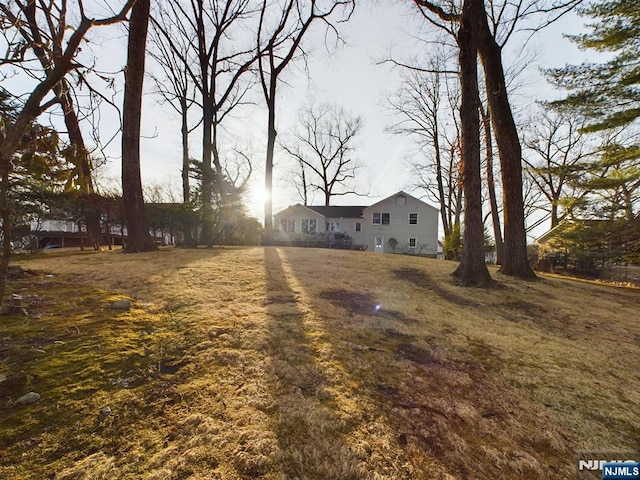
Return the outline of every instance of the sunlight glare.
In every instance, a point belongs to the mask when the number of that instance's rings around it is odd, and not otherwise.
[[[265,201],[269,198],[269,194],[262,184],[251,188],[250,195],[250,210],[251,214],[256,216],[259,218],[263,215],[264,211],[264,207]]]

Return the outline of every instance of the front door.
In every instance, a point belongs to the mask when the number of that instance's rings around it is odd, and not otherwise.
[[[377,236],[375,237],[374,246],[374,252],[377,253],[383,253],[384,247],[383,249],[383,244],[384,238],[382,237]]]

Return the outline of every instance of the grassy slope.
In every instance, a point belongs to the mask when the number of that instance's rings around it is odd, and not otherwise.
[[[20,262],[23,266],[55,274],[14,280],[11,287],[25,295],[32,318],[0,318],[0,372],[10,378],[0,386],[0,478],[193,479],[263,478],[267,479],[574,478],[576,450],[638,450],[640,405],[640,365],[639,291],[552,278],[523,283],[498,276],[498,288],[476,291],[452,286],[449,276],[453,264],[431,260],[357,252],[274,248],[167,250],[153,254],[53,253]],[[107,306],[120,293],[136,300],[130,312],[111,311]],[[41,393],[42,401],[32,406],[13,406],[12,400],[31,390]],[[114,413],[103,418],[98,411],[108,404]]]

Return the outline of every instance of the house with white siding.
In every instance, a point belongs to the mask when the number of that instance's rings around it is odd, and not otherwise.
[[[275,214],[274,219],[275,240],[281,242],[298,242],[321,237],[330,233],[341,233],[349,236],[353,247],[379,253],[403,253],[436,256],[438,245],[438,209],[405,192],[401,191],[369,206],[308,206],[297,204],[289,207]]]

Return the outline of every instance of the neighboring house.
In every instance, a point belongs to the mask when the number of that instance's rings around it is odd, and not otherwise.
[[[33,222],[28,226],[20,227],[14,234],[14,243],[17,248],[29,248],[42,249],[91,246],[85,226],[81,230],[78,223],[64,220],[46,220],[38,222]],[[122,245],[127,238],[127,228],[119,225],[109,225],[109,231],[106,231],[105,226],[101,224],[98,241],[99,245],[107,246]],[[169,244],[170,238],[169,233],[158,231],[149,231],[156,244]]]
[[[276,240],[285,242],[302,240],[330,232],[347,234],[352,239],[353,247],[381,253],[411,253],[436,257],[438,245],[438,209],[404,192],[400,191],[370,206],[306,206],[297,204],[279,212],[274,215],[274,226],[276,230]]]

